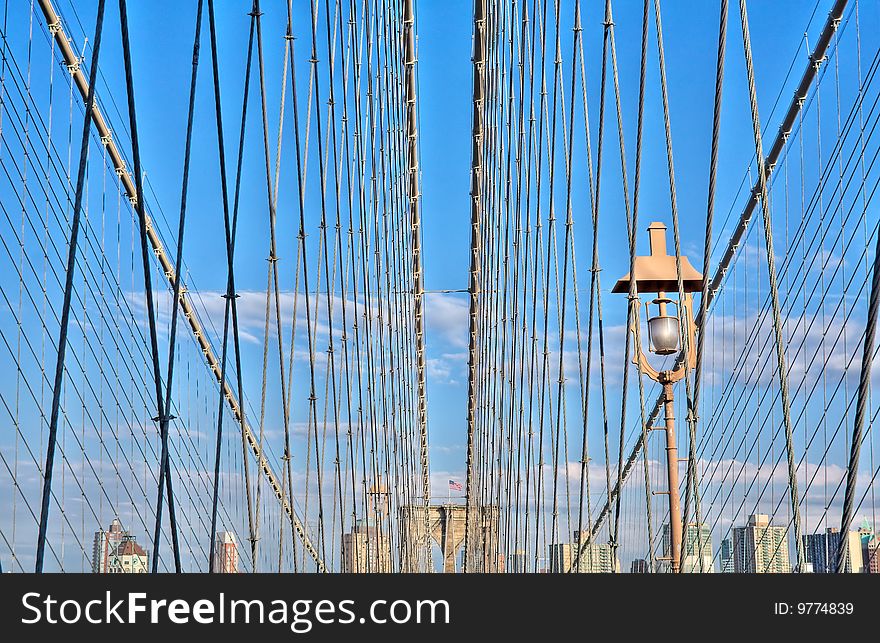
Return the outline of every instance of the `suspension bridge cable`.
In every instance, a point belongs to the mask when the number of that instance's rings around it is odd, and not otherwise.
[[[836,0],[811,53],[810,60],[795,91],[776,137],[765,160],[764,167],[768,181],[783,149],[785,142],[805,102],[811,87],[820,69],[811,61],[822,61],[835,33],[848,0]],[[732,260],[741,246],[743,236],[748,229],[758,200],[758,187],[757,182],[749,196],[738,223],[732,234],[725,251],[710,282],[707,310],[719,290]],[[643,448],[642,439],[638,438],[624,464],[622,482],[625,482],[639,453]],[[662,401],[659,397],[648,417],[647,424],[652,425],[658,415]],[[600,511],[594,526],[600,527],[608,513],[608,503]],[[616,486],[611,495],[614,499],[622,488],[622,484]],[[701,318],[695,320],[698,327],[703,323]]]
[[[51,28],[52,41],[57,41],[60,50],[73,75],[73,80],[84,98],[88,92],[88,84],[78,65],[78,56],[74,53],[55,13],[48,0],[40,0],[41,7]],[[291,504],[281,495],[279,484],[270,467],[262,448],[245,422],[245,428],[249,445],[253,451],[262,472],[269,482],[284,511],[288,516],[301,539],[308,539]],[[180,304],[196,340],[199,345],[214,376],[220,381],[220,368],[191,300],[181,292]],[[132,198],[135,194],[134,185],[100,112],[96,105],[91,112],[96,128],[106,146],[110,158],[120,177],[121,182],[127,194]],[[148,225],[148,237],[165,275],[171,283],[176,272],[174,266],[169,260],[154,226]],[[227,383],[224,387],[226,400],[237,419],[242,415],[236,396]],[[311,556],[314,551],[308,544],[307,549]]]
[[[148,319],[153,372],[158,412],[154,420],[160,423],[161,443],[161,450],[155,532],[155,549],[152,564],[152,572],[156,574],[158,564],[162,507],[161,498],[163,491],[163,480],[168,489],[169,513],[172,535],[177,531],[173,500],[172,482],[168,460],[168,421],[167,408],[163,394],[153,293],[147,233],[146,229],[147,223],[145,209],[136,115],[126,0],[120,0],[119,5],[123,55],[126,82],[136,196],[134,205],[137,213],[140,226],[141,251],[146,301],[146,312]],[[180,572],[179,552],[176,535],[173,535],[173,544],[176,572]],[[170,396],[170,385],[166,395]],[[169,357],[169,364],[174,362]]]
[[[630,354],[630,340],[639,351],[641,344],[640,325],[638,321],[638,290],[634,274],[637,219],[637,210],[630,207],[629,188],[624,139],[621,102],[613,17],[611,11],[611,0],[606,1],[606,21],[608,25],[614,93],[617,118],[621,172],[630,254],[630,282],[624,357],[624,378],[627,377]],[[621,418],[617,469],[618,475],[617,486],[622,487],[623,457],[626,403],[627,403],[625,386],[621,403]],[[652,495],[646,451],[643,458],[644,464],[646,499],[646,509],[648,540],[652,540],[653,525],[650,501]],[[644,391],[641,362],[637,366],[639,390],[639,404],[644,448],[647,448],[647,423],[644,416]],[[612,543],[612,547],[616,552],[620,517],[620,500],[618,496],[616,503]],[[647,6],[643,13],[643,22],[642,69],[645,65],[647,28]],[[640,167],[640,149],[639,145],[636,156],[637,166]],[[640,87],[644,87],[642,80],[643,72],[640,72]],[[640,103],[645,93],[640,89]],[[631,322],[633,330],[631,339],[629,330]],[[637,132],[639,141],[642,136]]]
[[[464,571],[470,571],[471,524],[474,519],[475,474],[474,447],[476,428],[476,382],[478,327],[478,313],[480,302],[480,285],[482,196],[483,118],[485,51],[485,30],[486,0],[474,0],[473,11],[473,97],[471,188],[471,247],[469,287],[470,298],[469,319],[467,430],[466,511],[464,541]]]
[[[179,224],[177,238],[177,251],[175,265],[180,266],[183,261],[183,246],[192,139],[193,120],[195,104],[195,94],[199,56],[203,1],[198,0],[196,14],[196,23],[192,59],[192,66],[185,145]],[[166,382],[165,409],[170,407],[177,325],[181,287],[180,272],[174,275],[171,319],[169,335],[169,352]],[[166,444],[163,453],[163,465],[160,470],[156,517],[156,526],[154,532],[153,551],[154,573],[160,549],[161,508],[163,496],[163,478],[170,473],[167,450],[168,428],[169,419],[167,412],[161,421],[160,431]],[[180,557],[176,526],[172,531],[175,570],[180,574]],[[173,498],[169,488],[169,513],[174,516]],[[172,524],[176,523],[175,519],[171,518]]]
[[[35,567],[35,573],[42,573],[48,526],[49,509],[60,403],[61,390],[63,382],[64,362],[70,313],[72,290],[82,203],[91,118],[91,111],[95,101],[95,93],[94,88],[103,23],[105,0],[99,0],[90,71],[89,92],[86,103],[74,208],[70,234],[69,249],[61,324],[59,336],[58,351],[54,381],[46,460],[43,476],[43,487]]]
[[[714,100],[712,138],[710,155],[706,226],[704,242],[703,272],[708,273],[712,252],[712,238],[720,130],[724,68],[727,34],[728,0],[721,0]],[[701,328],[697,336],[696,359],[694,374],[694,388],[691,400],[692,404],[688,414],[693,417],[694,432],[689,443],[688,460],[688,483],[686,487],[683,513],[686,527],[692,487],[696,491],[696,443],[695,430],[698,419],[705,345],[705,334]],[[700,563],[700,572],[705,572],[702,539],[702,528],[699,512],[699,499],[695,497],[698,541],[697,553]],[[708,280],[704,278],[702,285],[699,313],[700,320],[706,320],[708,300]]]
[[[750,98],[758,168],[758,181],[762,209],[769,276],[777,359],[777,372],[780,384],[788,461],[788,474],[797,553],[797,570],[803,573],[804,555],[801,533],[800,515],[794,454],[788,385],[788,372],[784,352],[776,270],[771,217],[763,152],[753,66],[746,11],[745,0],[740,0],[740,7]]]
[[[653,0],[657,36],[658,59],[663,110],[668,174],[670,199],[672,214],[677,286],[679,302],[686,302],[681,267],[681,242],[675,176],[673,158],[672,136],[670,119],[660,4],[659,0]],[[689,322],[679,310],[679,322],[682,345],[681,352],[686,392],[687,420],[689,431],[689,444],[696,443],[696,420],[693,413],[692,378],[688,354],[696,348],[690,346],[689,335],[687,331]],[[693,467],[689,467],[686,490],[693,489],[696,507],[697,541],[701,551],[702,538],[700,526],[699,496],[697,475]],[[674,567],[681,571],[681,551],[670,551]],[[686,510],[682,516],[682,531],[687,537],[688,517]],[[679,492],[670,488],[670,494]]]
[[[217,525],[217,505],[218,501],[223,420],[222,411],[224,400],[223,392],[226,375],[226,371],[230,313],[232,318],[236,368],[240,395],[242,388],[237,311],[234,275],[234,251],[237,227],[238,201],[241,173],[248,93],[253,45],[255,15],[251,15],[241,124],[232,221],[230,221],[230,213],[225,153],[225,139],[223,134],[216,33],[213,0],[208,0],[208,6],[212,60],[220,177],[227,259],[227,288],[224,296],[225,302],[224,325],[221,355],[221,381],[219,401],[214,472],[212,514],[208,566],[211,573],[215,573],[215,545]],[[250,505],[248,508],[251,540],[253,540],[253,526]],[[240,421],[244,432],[244,419],[242,414]]]
[[[880,308],[880,234],[878,234],[872,271],[868,310],[858,390],[858,397],[852,435],[851,448],[846,474],[846,484],[841,522],[841,536],[835,564],[837,574],[846,571],[849,542],[848,536],[852,518],[853,506],[863,435],[864,418],[867,404],[875,341],[878,312]]]

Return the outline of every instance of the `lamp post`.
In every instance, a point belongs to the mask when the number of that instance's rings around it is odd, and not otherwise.
[[[651,255],[635,257],[633,271],[616,282],[612,293],[629,293],[635,297],[629,331],[633,333],[635,349],[632,360],[649,378],[663,385],[667,463],[668,493],[669,500],[670,562],[674,574],[680,571],[682,539],[682,522],[679,491],[678,464],[678,450],[676,446],[673,385],[684,377],[686,369],[696,367],[695,343],[696,327],[693,316],[692,293],[702,289],[703,275],[696,271],[685,256],[680,256],[681,292],[679,288],[679,274],[675,256],[666,252],[666,225],[655,221],[648,227]],[[676,359],[672,369],[658,370],[651,365],[640,341],[640,305],[639,293],[656,293],[655,299],[644,303],[648,336],[647,350],[661,356],[676,354],[681,350],[681,334],[683,329],[687,342],[686,359]],[[674,299],[666,293],[680,293],[684,295]]]

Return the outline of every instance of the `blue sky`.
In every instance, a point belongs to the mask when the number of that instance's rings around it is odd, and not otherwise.
[[[466,289],[469,263],[472,3],[461,0],[418,0],[417,15],[424,282],[428,290]],[[131,2],[129,7],[142,161],[149,180],[148,195],[157,220],[175,221],[179,196],[195,2]],[[668,0],[662,8],[677,191],[683,249],[698,270],[702,259],[718,21],[718,2],[685,3]],[[447,478],[463,480],[465,449],[467,295],[451,293],[426,295],[429,423],[434,494],[443,497]],[[830,0],[749,3],[760,112],[768,147],[831,4]],[[225,288],[225,264],[217,175],[208,43],[203,38],[185,256],[191,290],[214,295]],[[748,195],[754,151],[737,3],[731,3],[716,207],[715,243],[724,245]],[[600,224],[603,301],[611,361],[619,375],[626,300],[608,293],[615,279],[627,272],[625,227],[613,103],[608,103]],[[671,225],[665,147],[655,44],[650,42],[638,251],[647,253],[646,225],[654,219]],[[255,295],[265,288],[265,229],[247,223],[265,220],[265,192],[260,145],[251,143],[246,150],[237,267],[237,289]],[[235,157],[235,124],[240,106],[250,3],[217,2],[221,76],[229,165]],[[628,167],[633,176],[642,2],[616,1],[614,11]],[[127,129],[115,3],[109,2],[98,95],[120,141]],[[604,2],[583,2],[582,14],[591,133],[595,149]],[[270,131],[275,127],[279,104],[284,2],[263,2]],[[244,330],[254,341],[245,341],[245,380],[253,405],[260,379],[261,298],[253,295]],[[63,0],[57,4],[78,47],[94,27],[93,4]],[[575,188],[575,245],[585,280],[591,241],[583,180]],[[569,64],[572,2],[561,2],[564,70]],[[877,25],[877,8],[862,6],[863,34]],[[27,22],[18,19],[9,35],[23,47]],[[291,218],[279,221],[281,239],[292,239],[295,232]],[[248,127],[254,142],[260,127],[258,109],[251,109]],[[223,314],[215,299],[204,304],[219,326]],[[293,262],[293,245],[282,243],[279,253],[289,267]],[[761,238],[754,228],[749,238],[751,249],[760,248]],[[308,9],[297,3],[297,14],[302,25]],[[853,69],[844,67],[842,81],[852,81]],[[619,408],[619,392],[613,389],[611,407]],[[765,270],[759,258],[745,268]],[[739,314],[725,308],[721,314]]]
[[[472,5],[466,1],[418,2],[419,93],[423,208],[424,270],[427,290],[466,289],[469,263],[471,75]],[[664,8],[664,30],[679,204],[685,249],[698,267],[702,250],[718,19],[716,2],[688,4],[668,3]],[[174,2],[174,19],[159,5],[131,4],[133,54],[144,165],[164,210],[174,212],[178,198],[189,65],[180,63],[189,59],[194,8],[184,11]],[[450,375],[429,378],[429,408],[435,467],[461,472],[466,380],[462,356],[466,343],[466,294],[429,295],[427,309],[429,358],[443,374],[448,367]],[[801,2],[755,3],[750,14],[762,119],[780,118],[807,54],[803,36],[806,29],[817,32],[824,20],[826,2],[816,12]],[[740,185],[754,153],[737,16],[732,6],[717,204],[719,214],[741,210]],[[668,189],[656,57],[652,49],[643,158],[642,223],[658,218],[669,224]],[[633,167],[641,23],[641,2],[616,2],[614,12],[630,173]],[[239,107],[248,17],[224,2],[218,9],[226,130],[232,132]],[[605,202],[601,217],[603,242],[626,249],[615,128],[609,119]],[[186,260],[202,290],[222,290],[224,257],[217,227],[213,233],[188,235]],[[603,12],[601,3],[584,3],[583,16],[592,109],[597,110]],[[208,66],[202,65],[200,80],[196,138],[211,139],[212,115]],[[189,201],[201,209],[218,200],[212,173],[194,172]],[[605,286],[628,270],[623,252],[602,256]],[[238,289],[264,288],[262,270],[255,271],[239,268]],[[194,167],[214,167],[216,151],[209,144],[195,147]],[[244,186],[254,183],[253,194],[260,195],[260,164],[245,164]],[[621,323],[624,304],[608,296],[605,305],[609,323]],[[252,239],[244,226],[238,253],[243,256],[264,239],[257,232]],[[280,69],[280,52],[266,51],[267,78],[276,78]],[[280,20],[275,24],[264,18],[267,48],[284,28]],[[111,36],[101,57],[105,62],[116,55],[117,39]],[[269,114],[277,113],[278,88],[270,88]],[[284,3],[263,3],[267,16],[281,11]],[[588,225],[588,212],[575,212],[576,224]],[[586,227],[578,251],[588,252],[589,237]],[[781,87],[798,52],[788,90]],[[571,24],[568,10],[563,9],[563,25]],[[254,109],[249,127],[259,127]],[[770,114],[781,94],[779,111]],[[123,87],[110,77],[109,86]],[[260,150],[251,148],[256,162]],[[647,245],[644,233],[638,242]]]

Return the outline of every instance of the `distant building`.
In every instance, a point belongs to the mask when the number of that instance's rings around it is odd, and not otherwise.
[[[148,573],[148,555],[145,551],[128,532],[124,530],[119,519],[115,518],[111,523],[107,531],[101,530],[94,533],[92,560],[92,573]]]
[[[481,555],[477,556],[472,552],[471,554],[472,560],[476,559],[483,565],[478,571],[488,573],[506,573],[506,567],[507,563],[506,558],[502,553],[497,554],[497,558],[494,564],[492,558],[489,552],[481,552]],[[466,553],[463,548],[459,555],[458,570],[464,570],[466,561]]]
[[[634,559],[631,563],[630,573],[648,573],[649,571],[648,561],[644,559]]]
[[[726,538],[721,542],[720,559],[721,573],[734,573],[734,565],[733,544],[731,538]]]
[[[148,556],[142,547],[130,536],[126,536],[122,542],[116,548],[109,560],[109,573],[148,573]]]
[[[121,523],[118,518],[114,518],[107,531],[101,530],[94,534],[92,561],[92,573],[108,573],[110,559],[111,555],[127,533],[123,529]]]
[[[350,533],[343,534],[342,551],[342,572],[347,573],[388,573],[392,572],[390,544],[388,538],[380,529],[366,521],[358,521]]]
[[[871,540],[866,544],[863,555],[865,558],[864,571],[873,574],[880,574],[880,538],[873,536]]]
[[[217,534],[215,545],[215,553],[213,569],[215,573],[238,573],[238,559],[237,542],[233,532],[225,531]]]
[[[558,543],[549,545],[549,573],[568,573],[572,571],[576,573],[620,573],[620,564],[610,544],[589,543],[585,545],[578,556],[580,538],[576,531],[573,535],[575,542],[571,543]],[[571,569],[577,559],[577,569]],[[585,539],[588,532],[582,532]]]
[[[769,516],[762,514],[755,514],[750,516],[747,526],[734,528],[733,535],[734,571],[738,573],[788,573],[792,571],[789,555],[786,527],[771,526]]]
[[[525,551],[521,550],[517,550],[508,556],[508,573],[526,573],[527,569],[527,556]]]
[[[880,573],[880,539],[874,534],[874,530],[866,520],[858,531],[860,539],[862,554],[863,572],[868,573]]]
[[[825,533],[809,534],[803,535],[802,539],[806,562],[811,563],[814,573],[834,573],[836,569],[838,551],[841,541],[841,534],[838,528],[831,527],[826,529]],[[863,569],[863,560],[862,545],[860,534],[855,531],[849,531],[847,538],[848,545],[845,567],[845,573],[861,573]]]
[[[709,527],[703,523],[699,529],[695,523],[689,523],[686,532],[683,536],[681,566],[681,573],[711,573],[715,572],[713,563],[711,533]],[[671,557],[671,538],[668,522],[662,527],[662,539],[664,556]]]

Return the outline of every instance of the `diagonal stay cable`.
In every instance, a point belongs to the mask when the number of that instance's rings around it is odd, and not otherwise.
[[[209,339],[208,331],[214,326],[204,327],[201,320],[206,312],[198,297],[192,299],[186,295],[186,288],[181,288],[180,305],[194,340],[198,345],[212,374],[223,390],[226,402],[234,417],[243,419],[247,440],[261,472],[291,523],[292,528],[302,541],[307,552],[316,562],[319,569],[323,569],[324,565],[312,544],[294,505],[281,490],[281,482],[269,464],[269,455],[258,441],[243,415],[245,411],[235,392],[227,381],[221,380],[222,369]],[[48,26],[49,33],[57,44],[62,61],[73,74],[73,80],[83,100],[87,98],[89,90],[88,80],[78,64],[79,54],[75,52],[57,14],[53,8],[51,0],[38,0]],[[119,177],[121,188],[130,199],[136,196],[134,181],[116,144],[104,116],[95,101],[91,110],[91,116],[97,133],[106,147],[109,159]],[[184,266],[175,266],[170,259],[156,227],[148,216],[148,237],[164,275],[170,283],[178,269],[183,272]],[[145,183],[149,187],[149,178]]]
[[[196,86],[202,18],[203,0],[198,0],[192,59],[192,68],[189,97],[180,211],[175,265],[180,266],[183,260],[183,247],[189,174]],[[161,420],[160,431],[163,442],[162,456],[163,460],[159,475],[158,494],[153,544],[153,569],[155,573],[159,554],[161,522],[161,512],[163,497],[163,479],[168,475],[169,495],[169,511],[172,525],[175,525],[173,498],[170,486],[170,469],[167,444],[170,415],[166,412]],[[165,410],[170,408],[177,326],[181,285],[180,271],[173,278],[173,293],[169,340],[169,351],[166,383]],[[177,528],[172,526],[173,549],[176,573],[180,573],[180,560]]]
[[[810,89],[819,72],[818,64],[822,61],[831,42],[831,36],[838,27],[848,0],[837,0],[829,15],[810,56],[810,62],[806,68],[795,91],[773,144],[766,158],[765,169],[768,182],[773,168],[783,150],[784,144],[805,102]],[[731,262],[741,246],[742,238],[751,223],[753,213],[757,203],[758,188],[757,183],[752,190],[722,258],[710,283],[708,307],[720,289]],[[642,448],[642,436],[638,436],[624,465],[622,481],[625,482]],[[607,503],[600,511],[594,523],[594,531],[600,527],[609,513],[611,503]],[[658,415],[662,401],[662,395],[656,402],[648,418],[648,423],[652,424]],[[616,497],[623,485],[616,485],[611,495]],[[698,329],[702,323],[702,319],[696,319]]]
[[[138,217],[141,246],[141,254],[149,332],[154,384],[156,389],[157,415],[152,419],[160,424],[161,447],[157,507],[155,527],[155,550],[152,562],[152,573],[156,573],[158,569],[163,483],[168,486],[169,508],[173,508],[173,497],[170,472],[168,468],[168,420],[162,388],[155,310],[147,234],[147,222],[145,209],[136,114],[126,0],[120,0],[119,4],[121,33],[132,150],[133,170],[136,194],[133,205]],[[176,571],[180,571],[178,546],[176,532],[176,521],[172,510],[170,514],[174,546],[174,552]]]
[[[861,448],[866,407],[868,398],[878,313],[880,309],[880,234],[878,234],[873,265],[867,323],[864,341],[863,354],[860,373],[856,413],[854,421],[850,455],[846,472],[846,484],[841,522],[841,534],[848,534],[851,524]],[[848,538],[840,538],[835,566],[837,573],[843,573],[846,568],[848,544]]]
[[[136,191],[135,207],[138,217],[141,245],[141,251],[154,380],[156,391],[158,413],[154,420],[160,422],[161,448],[155,535],[155,549],[152,562],[152,574],[158,571],[163,482],[167,486],[176,571],[180,572],[179,550],[177,540],[176,520],[173,511],[173,496],[168,458],[168,418],[166,401],[170,396],[170,382],[168,388],[167,397],[163,396],[152,282],[150,260],[150,251],[147,235],[147,221],[144,200],[136,111],[126,0],[120,0],[119,5],[122,42],[131,137],[133,169]]]
[[[230,213],[220,94],[216,31],[213,0],[208,0],[208,5],[212,61],[221,189],[227,254],[227,283],[221,363],[221,381],[217,422],[217,436],[214,472],[212,514],[209,553],[209,572],[214,573],[214,562],[221,454],[224,393],[230,312],[232,319],[234,348],[239,395],[243,398],[236,299],[234,276],[234,255],[237,224],[238,205],[248,92],[253,48],[254,26],[255,17],[252,12],[251,18],[239,144],[234,203],[231,222]],[[251,543],[254,536],[252,510],[248,490],[248,515]],[[246,472],[245,483],[249,490],[250,482]],[[240,415],[240,421],[244,432],[244,416]]]

